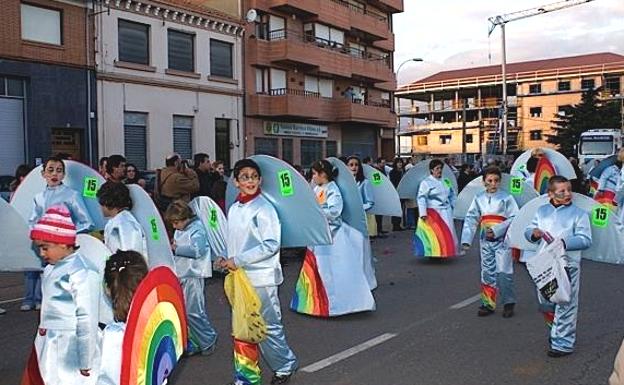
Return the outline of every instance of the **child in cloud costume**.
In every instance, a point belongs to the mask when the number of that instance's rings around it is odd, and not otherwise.
[[[109,218],[104,230],[104,241],[106,245],[113,253],[119,250],[127,251],[133,250],[146,257],[148,253],[147,240],[142,227],[130,211],[133,207],[133,203],[127,186],[121,183],[109,182],[103,184],[97,193],[98,200],[102,208],[105,217]]]
[[[217,332],[211,324],[206,310],[204,293],[205,285],[205,278],[212,277],[212,268],[211,251],[206,230],[202,222],[194,213],[186,202],[179,200],[171,203],[167,209],[165,216],[175,230],[173,247],[176,272],[183,290],[190,332],[189,345],[185,353],[189,356],[197,354],[211,354],[216,346]]]
[[[78,385],[95,383],[98,358],[98,300],[100,295],[101,285],[97,268],[76,249],[76,228],[65,205],[51,206],[31,230],[31,237],[40,249],[40,254],[47,263],[42,276],[42,288],[43,298],[39,326],[35,341],[35,354],[30,359],[24,376],[31,379],[40,377],[45,385]]]
[[[335,180],[338,171],[328,160],[320,160],[312,165],[313,179],[316,184],[314,191],[318,201],[329,223],[333,240],[331,245],[313,247],[308,250],[296,288],[296,294],[291,303],[291,308],[300,313],[322,317],[330,317],[365,311],[375,310],[375,302],[370,290],[363,267],[364,250],[363,235],[343,221],[342,217],[344,204],[343,197]]]
[[[576,327],[578,311],[578,300],[580,280],[581,251],[590,247],[592,243],[592,233],[588,213],[572,203],[571,183],[564,177],[557,176],[550,178],[548,192],[550,203],[542,206],[538,209],[531,223],[525,231],[525,238],[532,243],[539,243],[541,247],[547,240],[562,239],[566,251],[565,260],[567,265],[566,269],[571,282],[571,299],[569,303],[556,305],[545,300],[538,291],[538,297],[544,317],[550,329],[549,339],[550,343],[549,356],[554,357],[560,357],[573,353],[576,337]]]
[[[486,190],[477,194],[474,198],[465,217],[461,239],[464,250],[469,249],[477,227],[480,233],[481,277],[481,305],[478,312],[478,316],[486,316],[493,313],[496,306],[497,292],[501,292],[501,301],[504,306],[503,317],[508,318],[512,316],[514,307],[516,301],[513,283],[513,263],[505,236],[508,228],[519,209],[515,199],[506,191],[499,189],[502,173],[496,168],[489,168],[484,171],[483,177]]]
[[[601,174],[598,183],[597,191],[594,197],[596,201],[609,207],[613,212],[617,212],[619,206],[619,216],[621,223],[624,211],[622,207],[621,195],[619,198],[618,194],[624,187],[624,181],[622,177],[623,172],[622,163],[624,160],[624,148],[618,152],[618,157],[614,164],[606,168]]]
[[[429,164],[430,175],[421,182],[418,190],[417,201],[420,219],[414,240],[414,251],[416,256],[427,257],[452,257],[457,255],[457,238],[453,218],[453,210],[455,206],[456,194],[452,187],[446,184],[442,177],[443,161],[434,158]]]
[[[234,339],[235,385],[253,385],[261,383],[258,348],[262,356],[274,373],[271,384],[287,383],[299,365],[297,359],[287,342],[281,319],[281,307],[278,295],[278,286],[284,281],[280,261],[281,225],[276,208],[261,194],[260,185],[262,183],[260,166],[251,159],[243,159],[236,163],[233,172],[234,181],[240,192],[236,200],[228,210],[227,259],[221,258],[216,262],[220,267],[232,270],[243,268],[261,301],[261,314],[267,326],[267,338],[258,345]]]

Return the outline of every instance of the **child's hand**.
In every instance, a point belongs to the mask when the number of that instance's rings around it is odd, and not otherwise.
[[[420,219],[424,221],[426,221],[427,217],[426,214],[425,216],[421,216]]]
[[[539,240],[543,237],[543,233],[542,231],[538,229],[534,229],[532,233],[532,238],[535,240]]]
[[[464,251],[468,251],[470,249],[470,245],[465,243],[463,245],[462,243],[462,248]]]
[[[174,253],[177,247],[175,240],[172,240],[171,243],[171,248]]]
[[[80,372],[82,376],[89,377],[90,375],[90,369],[80,369]]]
[[[223,259],[222,264],[222,268],[230,270],[236,270],[237,268],[233,258],[229,258],[227,259]]]

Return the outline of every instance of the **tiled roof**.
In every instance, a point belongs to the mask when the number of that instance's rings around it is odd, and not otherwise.
[[[591,54],[567,57],[512,63],[507,64],[507,75],[511,76],[518,73],[584,66],[620,62],[624,62],[624,56],[613,53],[597,53]],[[498,65],[443,71],[417,81],[410,84],[413,85],[432,82],[448,81],[465,78],[489,76],[501,74],[501,64]]]

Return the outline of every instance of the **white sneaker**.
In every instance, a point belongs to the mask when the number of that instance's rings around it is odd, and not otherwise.
[[[6,312],[6,310],[2,308],[0,308],[0,315],[4,315]]]
[[[24,304],[20,306],[20,311],[25,312],[33,310],[33,307],[31,305],[27,304]]]

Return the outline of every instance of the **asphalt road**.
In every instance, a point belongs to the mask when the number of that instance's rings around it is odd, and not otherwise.
[[[309,385],[443,385],[528,384],[589,385],[606,384],[612,370],[614,357],[624,334],[624,286],[622,282],[624,267],[588,262],[582,263],[581,292],[576,351],[573,355],[557,359],[546,357],[547,330],[537,309],[533,286],[523,266],[516,264],[515,277],[518,301],[515,318],[503,319],[500,312],[485,318],[476,317],[479,282],[478,254],[475,247],[466,256],[450,261],[422,261],[411,257],[411,232],[403,231],[374,242],[373,248],[378,258],[377,275],[380,285],[375,292],[377,311],[352,315],[326,320],[302,316],[287,309],[301,264],[300,260],[288,259],[284,270],[286,279],[281,288],[283,316],[289,342],[300,360],[300,371],[293,377],[292,384]],[[0,385],[18,384],[36,330],[38,313],[19,313],[19,301],[5,302],[22,296],[22,277],[18,274],[0,274],[0,305],[9,311],[0,318]],[[223,293],[221,278],[212,278],[206,288],[210,316],[220,334],[218,348],[212,356],[185,358],[176,370],[169,384],[182,385],[223,385],[231,381],[232,363],[232,346],[229,334],[229,307]],[[269,382],[271,374],[267,368],[264,372],[265,383]]]

